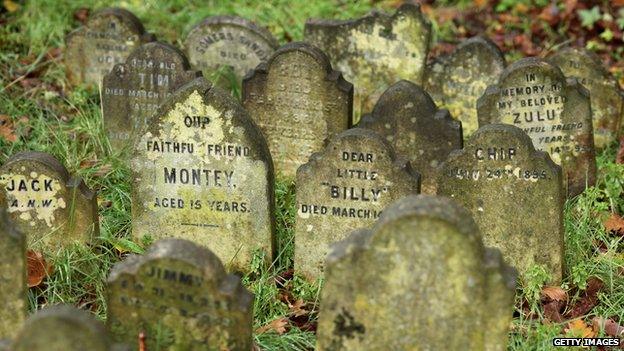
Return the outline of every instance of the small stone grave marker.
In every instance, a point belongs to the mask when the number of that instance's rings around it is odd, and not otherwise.
[[[2,208],[8,211],[11,222],[26,236],[29,248],[38,249],[55,249],[73,242],[87,243],[97,236],[99,231],[97,200],[96,194],[87,188],[82,179],[75,177],[71,177],[65,167],[55,158],[50,154],[39,152],[21,152],[12,156],[0,169],[0,186],[3,190]]]
[[[27,297],[26,268],[26,242],[24,238],[9,221],[4,209],[0,209],[0,298],[2,302],[2,308],[0,308],[0,339],[9,338],[15,336],[16,331],[21,327],[26,315],[28,302]]]
[[[193,28],[186,37],[184,44],[187,55],[193,67],[203,71],[206,76],[223,66],[228,66],[232,68],[239,81],[249,72],[261,63],[266,62],[279,45],[277,41],[269,31],[244,18],[232,16],[216,16],[207,18]]]
[[[158,42],[150,42],[142,45],[131,53],[124,64],[116,64],[112,71],[104,77],[102,93],[102,106],[104,123],[110,142],[114,149],[121,149],[132,145],[133,137],[146,127],[149,119],[161,103],[177,89],[186,83],[200,76],[200,72],[190,71],[190,65],[182,52],[170,45]]]
[[[396,83],[387,89],[379,99],[371,114],[364,115],[358,126],[373,130],[384,137],[394,148],[399,155],[407,157],[413,168],[423,176],[421,180],[423,193],[435,194],[436,188],[436,178],[439,167],[452,150],[461,149],[463,143],[462,132],[462,124],[451,117],[447,109],[438,109],[429,95],[420,86],[404,80]]]
[[[587,50],[579,48],[566,48],[550,55],[547,60],[560,68],[566,77],[576,77],[583,86],[590,92],[594,134],[594,140],[596,147],[603,148],[618,139],[624,111],[624,98],[618,82],[603,65],[600,58],[595,54]]]
[[[563,204],[565,195],[562,187],[561,168],[552,162],[547,153],[540,151],[536,151],[530,138],[520,129],[512,125],[492,124],[484,126],[475,132],[463,150],[453,152],[443,167],[438,184],[438,194],[452,197],[470,211],[482,234],[485,245],[500,249],[505,260],[523,273],[531,266],[537,264],[544,266],[551,275],[554,282],[561,282],[564,264]]]
[[[580,193],[588,186],[594,186],[596,177],[596,167],[589,93],[574,79],[566,79],[560,69],[542,59],[532,57],[519,60],[505,69],[499,80],[498,84],[488,87],[485,94],[478,100],[478,114],[480,126],[490,123],[502,123],[514,125],[525,131],[531,138],[536,149],[548,152],[553,161],[562,167],[564,185],[570,197]]]
[[[56,305],[37,312],[29,318],[17,336],[10,349],[15,351],[123,351],[131,350],[123,345],[117,345],[112,343],[108,334],[101,322],[97,321],[90,313],[68,305]],[[137,344],[138,336],[132,341],[132,345]]]
[[[506,64],[505,58],[497,45],[488,39],[481,37],[473,37],[463,42],[451,53],[437,59],[428,67],[425,86],[427,91],[438,105],[449,110],[451,115],[462,122],[463,132],[465,138],[469,137],[478,127],[478,121],[476,105],[478,98],[484,94],[487,87],[496,83]]]
[[[355,86],[354,106],[357,118],[364,111],[370,111],[378,98],[387,87],[404,78],[422,84],[431,36],[431,24],[422,14],[418,5],[405,3],[392,15],[380,12],[374,12],[362,18],[346,21],[309,19],[306,23],[304,33],[305,41],[317,46],[327,54],[335,68],[343,73],[346,79]]]
[[[345,240],[335,245],[327,259],[325,281],[321,295],[318,329],[317,350],[408,350],[416,348],[426,350],[505,350],[509,324],[512,318],[515,287],[515,271],[505,264],[497,250],[484,248],[478,229],[467,211],[449,199],[424,195],[404,197],[387,208],[371,230],[363,229],[356,230]]]
[[[277,172],[289,177],[294,177],[299,166],[307,161],[311,154],[321,150],[333,136],[345,130],[350,126],[353,98],[353,86],[342,78],[340,73],[333,70],[326,55],[315,47],[306,43],[299,42],[288,44],[282,47],[269,59],[267,64],[262,64],[246,77],[243,84],[243,105],[261,129],[267,140]]]
[[[75,30],[66,37],[65,64],[69,81],[74,85],[85,84],[98,86],[102,84],[102,78],[109,73],[115,64],[123,63],[133,50],[142,44],[154,40],[153,35],[146,33],[140,20],[133,14],[126,10],[118,8],[107,8],[94,13],[88,20],[86,25]]]
[[[296,196],[297,212],[295,231],[295,270],[311,281],[322,276],[322,265],[330,244],[343,239],[351,230],[372,225],[388,204],[402,197],[420,192],[420,175],[413,171],[406,159],[397,159],[391,146],[379,135],[369,130],[355,128],[348,130],[334,137],[323,151],[312,155],[309,162],[299,168],[296,180],[297,192]]]
[[[197,78],[179,89],[163,103],[151,120],[144,134],[139,137],[131,163],[134,174],[132,211],[133,215],[132,230],[134,236],[141,237],[148,235],[156,239],[172,236],[190,240],[209,248],[232,269],[248,271],[254,251],[263,250],[270,261],[273,249],[274,217],[274,179],[271,157],[261,132],[240,104],[228,94],[213,86],[203,78]]]
[[[129,343],[133,342],[142,331],[146,336],[146,347],[149,351],[159,345],[161,349],[190,350],[252,350],[252,341],[253,295],[246,290],[237,276],[226,274],[223,265],[212,252],[189,241],[178,239],[164,239],[155,243],[144,256],[133,256],[113,267],[108,280],[108,326],[117,341]]]

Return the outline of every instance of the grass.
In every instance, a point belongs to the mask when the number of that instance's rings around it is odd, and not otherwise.
[[[62,302],[73,304],[91,311],[101,319],[105,319],[104,283],[110,267],[129,253],[141,253],[147,246],[147,242],[135,242],[129,235],[130,224],[129,171],[118,155],[112,151],[103,131],[98,92],[69,87],[59,59],[48,60],[45,55],[53,48],[63,47],[64,35],[80,24],[73,18],[73,12],[85,4],[72,1],[31,0],[15,13],[0,15],[8,21],[0,26],[0,114],[8,115],[17,125],[16,134],[23,136],[13,143],[0,138],[0,164],[16,152],[24,150],[46,151],[56,156],[71,172],[82,176],[90,187],[98,191],[101,235],[97,243],[90,246],[77,245],[60,251],[50,259],[55,269],[43,286],[29,289],[30,310]],[[624,213],[624,166],[614,163],[615,145],[598,155],[600,174],[597,185],[566,204],[565,217],[567,277],[561,286],[570,293],[570,306],[582,299],[590,277],[599,277],[605,284],[595,308],[582,318],[589,322],[594,315],[624,322],[624,252],[622,238],[606,233],[602,223],[608,212]],[[181,47],[181,40],[194,24],[209,15],[234,14],[248,18],[268,27],[281,43],[302,39],[304,20],[309,17],[346,18],[361,16],[373,6],[368,1],[293,1],[281,0],[266,2],[237,0],[233,1],[99,1],[89,3],[92,9],[117,5],[131,10],[141,18],[148,30],[156,33],[159,39]],[[294,185],[285,179],[277,182],[277,219],[278,257],[270,267],[265,267],[258,256],[243,282],[256,296],[254,307],[254,330],[292,313],[288,303],[303,299],[306,309],[314,311],[318,305],[319,287],[292,276],[293,255]],[[567,323],[545,323],[539,296],[546,276],[537,269],[530,278],[520,284],[514,321],[511,329],[509,350],[551,350],[551,337],[561,335]],[[309,350],[314,348],[315,334],[289,322],[291,327],[282,335],[271,331],[255,334],[255,342],[262,350]],[[458,29],[451,22],[433,25],[440,30],[436,38],[450,39]],[[519,52],[510,52],[507,57],[519,57]],[[21,116],[27,116],[27,122],[17,123]],[[316,318],[312,311],[308,325]],[[461,7],[469,6],[470,2],[463,1]],[[379,5],[386,8],[390,2]]]

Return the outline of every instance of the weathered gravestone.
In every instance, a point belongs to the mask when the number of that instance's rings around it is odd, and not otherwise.
[[[154,37],[150,34],[145,32],[142,24],[136,16],[127,10],[116,8],[108,8],[99,11],[89,18],[85,26],[75,30],[66,37],[65,62],[68,78],[72,84],[101,85],[103,76],[109,73],[115,64],[124,63],[126,59],[134,49],[144,43],[153,41]]]
[[[391,146],[375,133],[369,130],[355,128],[348,130],[334,137],[322,152],[313,154],[309,162],[299,168],[296,179],[297,191],[296,195],[297,213],[295,231],[295,270],[311,281],[322,276],[322,265],[330,245],[335,242],[344,239],[351,230],[372,225],[388,204],[402,197],[420,192],[420,175],[413,171],[406,159],[397,159]]]
[[[164,239],[155,243],[144,256],[133,256],[115,265],[110,274],[108,281],[108,325],[117,341],[131,343],[142,331],[146,336],[146,346],[148,350],[156,349],[156,345],[165,350],[215,350],[250,351],[252,346],[253,295],[244,288],[239,278],[233,275],[227,275],[219,259],[210,251],[185,240],[177,239]]]
[[[482,96],[489,85],[495,84],[506,65],[505,58],[497,45],[484,37],[474,37],[463,42],[450,54],[439,58],[433,62],[427,70],[425,87],[427,91],[438,105],[449,110],[453,116],[462,122],[464,137],[469,137],[478,127],[478,122],[476,105],[478,98]]]
[[[616,140],[620,133],[620,128],[624,111],[624,99],[617,80],[613,77],[603,65],[600,58],[595,54],[587,50],[578,48],[566,48],[549,56],[547,60],[560,68],[566,77],[576,77],[583,86],[590,92],[594,134],[594,140],[596,147],[602,148]]]
[[[21,152],[12,156],[0,169],[0,185],[3,193],[0,203],[2,209],[8,211],[11,222],[15,224],[19,231],[26,235],[29,248],[39,249],[44,248],[52,250],[74,242],[86,243],[97,236],[99,231],[97,200],[96,194],[87,188],[82,179],[77,177],[71,177],[63,165],[50,154],[39,152]]]
[[[13,337],[25,319],[27,308],[26,257],[26,243],[24,238],[9,221],[4,209],[0,209],[0,299],[2,303],[0,310],[0,339]]]
[[[559,68],[541,59],[534,57],[522,59],[507,67],[501,76],[497,85],[490,86],[477,103],[480,126],[490,123],[502,123],[514,125],[524,130],[531,138],[536,149],[548,152],[553,161],[563,167],[563,182],[569,196],[577,195],[587,187],[595,184],[596,172],[595,151],[593,141],[592,122],[590,100],[587,90],[580,85],[576,79],[566,79]]]
[[[317,350],[505,350],[509,324],[512,318],[515,287],[515,271],[504,263],[497,249],[484,248],[477,227],[467,211],[449,199],[423,195],[407,197],[396,202],[386,209],[372,230],[362,229],[356,230],[345,240],[335,245],[327,259],[325,281],[321,297],[318,329]]]
[[[174,47],[170,45],[158,42],[153,42],[142,45],[132,52],[124,64],[116,64],[111,72],[104,76],[102,94],[102,106],[104,123],[111,145],[116,149],[122,149],[132,145],[132,139],[143,129],[147,126],[149,119],[161,103],[178,88],[197,77],[202,76],[200,72],[190,71],[190,66],[184,54]]]
[[[151,120],[145,134],[139,137],[132,163],[134,175],[132,211],[133,215],[132,228],[133,235],[140,237],[147,235],[157,239],[172,236],[190,240],[210,248],[230,268],[238,270],[248,270],[254,252],[260,249],[266,252],[269,260],[273,249],[274,217],[274,179],[271,157],[261,132],[238,102],[228,94],[213,86],[203,78],[198,78],[182,87],[163,103]]]
[[[443,167],[438,184],[438,194],[452,197],[465,206],[470,211],[482,234],[485,245],[500,249],[506,261],[523,273],[531,266],[537,264],[544,266],[551,275],[554,282],[561,282],[564,262],[563,206],[565,195],[562,187],[561,168],[555,164],[545,152],[536,151],[530,138],[520,129],[512,125],[492,124],[483,127],[476,131],[463,150],[453,152]]]
[[[243,104],[254,120],[258,124],[267,140],[269,148],[273,157],[276,171],[288,177],[294,177],[298,167],[307,161],[311,154],[321,150],[330,138],[348,128],[351,121],[353,97],[353,86],[342,78],[340,73],[333,70],[327,56],[317,48],[306,43],[298,42],[288,44],[279,49],[269,60],[267,64],[262,64],[246,77],[243,84]]]
[[[305,40],[320,48],[329,56],[332,63],[355,87],[354,107],[358,118],[362,111],[370,111],[380,95],[389,86],[402,78],[422,84],[431,35],[431,24],[422,14],[418,5],[404,3],[392,16],[378,11],[358,19],[345,21],[310,19],[305,24]]]
[[[363,116],[358,126],[373,130],[384,137],[388,142],[392,144],[397,153],[408,158],[413,168],[422,175],[422,193],[435,194],[437,173],[439,167],[452,150],[461,149],[463,141],[462,134],[462,124],[451,117],[448,110],[438,109],[429,95],[421,87],[404,80],[396,83],[387,89],[376,104],[371,114]]]
[[[186,37],[184,44],[187,55],[194,68],[202,70],[207,77],[224,65],[232,68],[239,81],[249,72],[261,63],[266,62],[279,45],[277,41],[269,31],[243,18],[232,16],[217,16],[207,18],[193,28]]]
[[[112,343],[108,334],[101,322],[97,321],[90,313],[68,305],[56,305],[37,312],[29,318],[10,347],[10,351],[129,351],[130,348]],[[138,336],[132,341],[135,345]]]

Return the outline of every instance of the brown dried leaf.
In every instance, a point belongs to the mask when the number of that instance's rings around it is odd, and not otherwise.
[[[624,236],[624,218],[615,213],[612,213],[610,217],[603,223],[606,231],[609,233],[617,235]]]
[[[139,334],[138,340],[139,344],[139,351],[147,351],[146,344],[146,336],[144,332],[142,330]]]
[[[260,334],[271,331],[274,331],[280,335],[284,334],[286,332],[286,328],[288,324],[288,320],[286,317],[282,317],[274,320],[271,322],[263,326],[258,328],[255,330],[255,334]]]
[[[619,148],[616,157],[616,163],[620,164],[624,164],[624,137],[620,138]]]
[[[585,290],[584,294],[574,305],[566,315],[566,319],[571,319],[578,318],[585,315],[590,311],[591,311],[598,301],[598,295],[599,291],[603,288],[604,284],[599,278],[591,277],[587,283],[587,287]]]
[[[101,165],[97,171],[92,174],[96,177],[103,177],[105,176],[112,171],[112,165],[108,164],[103,164],[105,165]]]
[[[90,11],[88,8],[79,8],[79,9],[75,11],[73,15],[74,19],[82,23],[82,24],[86,24],[87,21],[89,17]]]
[[[288,302],[289,311],[289,315],[293,317],[298,317],[303,316],[308,314],[309,312],[304,308],[306,304],[303,300],[304,299],[299,299],[292,304]]]
[[[560,287],[556,286],[547,286],[542,289],[542,296],[549,298],[550,300],[557,301],[567,301],[568,295],[567,297],[567,292]]]
[[[0,136],[7,141],[11,142],[15,142],[18,140],[18,136],[15,133],[15,128],[13,123],[11,119],[8,115],[0,115]]]
[[[620,325],[612,319],[607,319],[600,317],[594,317],[592,321],[594,331],[597,332],[602,329],[604,330],[606,334],[612,337],[624,337],[624,326]]]
[[[582,319],[577,319],[568,323],[567,327],[564,330],[566,334],[571,336],[587,338],[594,337],[596,334],[593,329],[586,324]]]
[[[27,260],[28,282],[28,286],[29,288],[38,286],[42,283],[44,278],[51,274],[54,268],[46,262],[44,257],[43,257],[42,253],[31,250],[27,250]]]
[[[563,317],[561,316],[560,311],[565,302],[561,301],[552,300],[544,305],[544,316],[549,320],[553,322],[559,323],[563,321]]]

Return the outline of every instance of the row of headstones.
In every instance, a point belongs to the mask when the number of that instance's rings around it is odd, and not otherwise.
[[[387,208],[372,229],[357,229],[345,240],[336,244],[327,259],[326,279],[322,290],[317,335],[317,350],[404,350],[419,345],[427,349],[505,350],[515,291],[515,270],[506,265],[498,250],[484,247],[478,228],[469,212],[452,200],[444,197],[420,195],[402,198]],[[14,339],[0,343],[0,348],[14,351],[135,350],[140,338],[148,350],[217,350],[250,351],[252,346],[253,295],[244,288],[239,277],[226,273],[221,261],[212,252],[189,241],[178,239],[159,240],[143,255],[130,256],[112,268],[107,281],[107,331],[87,313],[66,306],[49,308],[36,313],[21,327],[26,314],[25,239],[2,217],[0,221],[0,294],[4,302],[0,313],[0,339]]]

